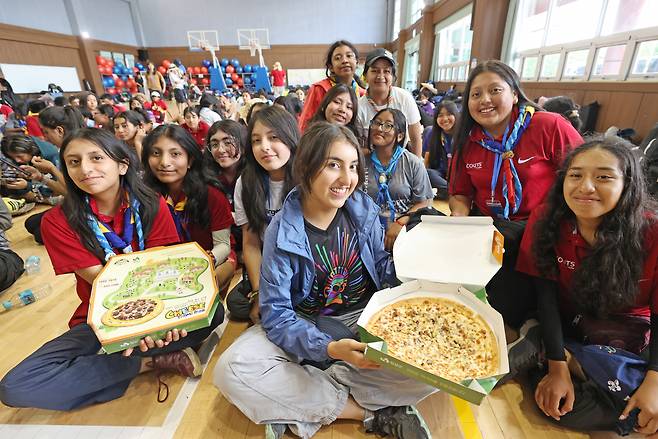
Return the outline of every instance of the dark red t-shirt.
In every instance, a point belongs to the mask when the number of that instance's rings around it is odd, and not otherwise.
[[[530,123],[515,147],[513,161],[522,185],[522,203],[517,213],[513,214],[510,208],[510,220],[526,220],[532,211],[542,203],[555,178],[556,172],[567,153],[574,147],[582,144],[583,139],[568,121],[560,115],[547,112],[535,112]],[[463,195],[469,197],[483,214],[493,216],[487,204],[491,197],[491,180],[496,155],[480,145],[477,141],[485,136],[477,124],[472,130],[471,135],[464,148],[463,157],[458,158],[458,153],[452,156],[449,190],[451,195]],[[503,207],[505,202],[501,192],[504,179],[502,172],[498,179],[494,197]],[[518,110],[515,106],[511,119],[513,123],[518,116]]]
[[[81,243],[79,235],[71,228],[60,205],[45,213],[41,225],[44,243],[50,257],[56,275],[72,273],[78,270],[103,264],[102,262]],[[160,196],[159,209],[149,233],[145,240],[145,247],[149,248],[178,243],[179,241],[175,225],[172,219],[165,201]],[[76,290],[81,302],[68,323],[71,328],[87,321],[87,317],[92,285],[75,273],[77,283]],[[128,204],[122,205],[114,217],[109,217],[98,213],[93,198],[90,204],[93,212],[116,232],[120,234],[123,229],[123,214]],[[132,248],[138,248],[138,242],[135,235]],[[120,253],[119,248],[114,251]]]
[[[559,241],[555,248],[558,267],[558,275],[556,280],[558,284],[558,304],[561,315],[571,319],[577,313],[571,301],[571,285],[574,272],[580,265],[582,261],[590,253],[590,246],[578,232],[575,224],[571,221],[564,221],[560,225]],[[636,315],[649,317],[651,312],[658,313],[658,223],[653,223],[645,233],[644,246],[647,252],[640,284],[640,292],[637,298],[635,306],[625,310],[619,310],[618,314],[627,315]],[[535,225],[545,212],[546,206],[544,205],[534,210],[528,221],[522,241],[517,262],[517,270],[536,277],[543,277],[537,269],[532,251]]]
[[[181,124],[182,129],[183,128],[193,136],[199,147],[199,149],[203,151],[205,144],[207,134],[210,127],[206,122],[199,120],[199,123],[197,131],[193,131],[191,127],[185,123]]]
[[[29,115],[25,117],[27,132],[27,134],[30,136],[38,137],[42,139],[45,138],[39,122],[38,116],[34,115]]]
[[[231,207],[225,195],[220,191],[212,186],[208,186],[208,208],[210,216],[210,222],[209,227],[203,228],[194,223],[190,224],[189,229],[191,241],[195,241],[203,248],[208,251],[212,250],[213,246],[212,232],[230,228],[233,223],[233,219],[231,211]]]

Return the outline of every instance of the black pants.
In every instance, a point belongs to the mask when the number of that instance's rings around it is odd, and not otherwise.
[[[564,427],[583,431],[606,430],[615,430],[617,425],[618,418],[625,407],[625,403],[617,400],[609,393],[605,391],[598,385],[589,379],[583,382],[576,378],[572,378],[574,387],[575,400],[572,411],[561,417],[559,422],[549,418],[554,422]],[[546,375],[546,370],[534,369],[529,375],[532,388],[533,394],[542,378]]]
[[[40,227],[43,216],[46,212],[42,212],[31,216],[27,218],[24,224],[26,229],[29,233],[33,235],[36,242],[43,245],[43,241]]]
[[[505,250],[502,267],[490,281],[486,287],[489,302],[503,317],[505,323],[512,328],[519,328],[531,313],[536,312],[537,306],[536,296],[531,277],[515,270],[521,241],[525,228],[525,222],[515,221],[494,220],[494,224],[504,236],[505,240],[504,244]]]
[[[0,250],[0,292],[8,288],[15,283],[18,278],[24,273],[24,262],[21,257],[10,249]],[[2,202],[1,198],[0,202]]]

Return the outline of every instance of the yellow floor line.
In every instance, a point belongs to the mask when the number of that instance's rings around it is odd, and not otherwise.
[[[458,421],[465,439],[482,439],[482,436],[476,421],[472,410],[468,402],[455,396],[451,396],[457,415]]]

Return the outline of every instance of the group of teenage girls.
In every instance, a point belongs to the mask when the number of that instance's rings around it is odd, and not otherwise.
[[[281,437],[286,429],[306,439],[337,419],[361,420],[369,432],[403,438],[426,438],[431,436],[415,405],[436,389],[369,362],[356,332],[356,321],[373,292],[398,284],[390,248],[413,211],[429,205],[433,195],[423,161],[407,149],[410,127],[403,111],[385,105],[368,122],[367,139],[359,139],[356,124],[361,103],[358,95],[369,96],[354,77],[357,53],[351,45],[338,42],[327,54],[327,83],[311,87],[308,101],[318,103],[301,136],[297,119],[279,106],[267,106],[252,114],[246,129],[235,121],[218,121],[209,128],[202,148],[186,129],[172,124],[158,127],[143,138],[141,148],[102,129],[43,125],[57,135],[65,201],[44,215],[40,228],[56,274],[75,273],[81,303],[70,322],[70,330],[46,344],[15,367],[0,381],[0,397],[6,405],[66,410],[120,397],[137,374],[155,369],[173,369],[189,377],[201,373],[194,349],[224,320],[224,308],[219,307],[210,327],[191,332],[173,330],[162,340],[145,339],[122,354],[98,355],[100,345],[86,321],[91,283],[107,259],[115,253],[196,240],[213,256],[218,282],[224,292],[237,267],[236,250],[240,251],[250,284],[247,314],[255,323],[219,356],[213,381],[225,397],[254,422],[266,425],[267,437]],[[655,336],[658,278],[656,273],[658,228],[639,165],[621,138],[584,140],[563,116],[543,111],[524,95],[515,71],[499,61],[485,61],[470,71],[460,112],[453,104],[438,105],[431,139],[442,148],[427,152],[450,194],[449,204],[452,216],[481,215],[492,217],[507,239],[503,267],[487,287],[490,303],[502,314],[509,331],[511,375],[528,368],[538,408],[561,425],[584,430],[613,429],[632,418],[631,428],[649,435],[658,430],[658,348]],[[396,68],[394,62],[380,53],[366,61],[367,70],[380,60],[376,71],[365,72],[369,84],[387,84]],[[527,318],[538,317],[541,338],[532,344]],[[241,244],[236,248],[236,226],[241,230]],[[601,370],[612,373],[600,380]]]

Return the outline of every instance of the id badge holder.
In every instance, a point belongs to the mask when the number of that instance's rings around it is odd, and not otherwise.
[[[500,202],[493,198],[490,199],[485,202],[487,207],[491,213],[492,217],[497,218],[504,218],[504,210],[502,205]]]

